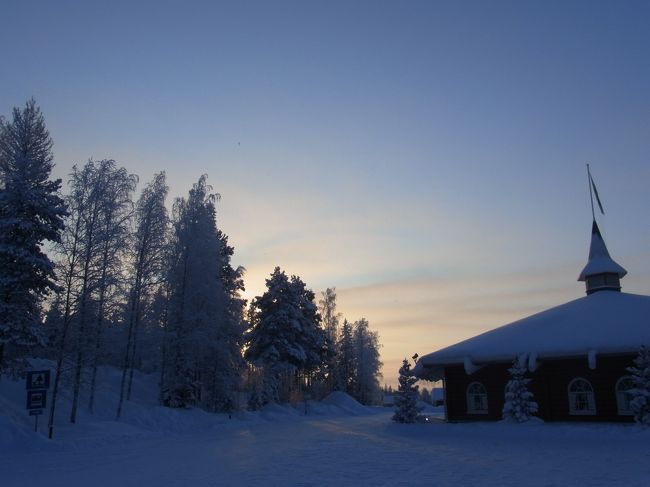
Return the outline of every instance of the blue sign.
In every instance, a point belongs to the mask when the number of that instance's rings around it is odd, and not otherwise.
[[[31,371],[27,372],[26,388],[27,390],[38,389],[49,389],[50,381],[50,370],[43,370],[41,371]]]
[[[30,416],[36,416],[44,414],[42,409],[38,409],[36,410],[30,410],[29,413]]]
[[[27,401],[26,408],[30,410],[43,409],[46,407],[46,402],[47,390],[27,390]]]

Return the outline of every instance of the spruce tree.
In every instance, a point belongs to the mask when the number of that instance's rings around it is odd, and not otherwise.
[[[192,188],[187,199],[176,199],[173,210],[173,233],[167,254],[169,274],[167,280],[168,307],[166,314],[161,395],[164,404],[173,407],[198,406],[208,410],[229,412],[234,408],[243,365],[240,351],[243,340],[243,314],[244,302],[239,295],[243,289],[242,268],[233,269],[229,261],[234,250],[227,245],[227,238],[216,226],[216,203],[218,195],[210,194],[211,189],[204,174]]]
[[[418,387],[415,383],[417,382],[417,378],[412,375],[410,364],[405,358],[402,365],[399,370],[399,381],[398,392],[395,399],[396,410],[392,418],[395,421],[401,423],[414,423],[418,421],[420,410],[417,405],[419,396]]]
[[[375,331],[370,331],[368,322],[364,317],[354,323],[353,336],[354,370],[352,384],[353,396],[360,402],[365,405],[370,405],[379,403],[381,398],[380,381],[381,375],[380,371],[382,364],[379,351],[380,347],[378,333]]]
[[[632,375],[632,379],[635,387],[629,391],[632,397],[630,404],[631,409],[634,414],[634,418],[637,423],[650,427],[650,350],[643,345],[639,351],[638,355],[634,361],[634,366],[627,369]]]
[[[335,369],[336,388],[349,394],[353,394],[353,388],[355,373],[355,368],[353,334],[353,328],[351,323],[344,319],[341,329],[337,344],[337,353]]]
[[[6,368],[18,371],[25,365],[24,360],[31,347],[41,342],[38,326],[41,319],[41,301],[56,287],[53,263],[42,249],[44,241],[58,242],[63,228],[63,218],[66,213],[64,202],[58,194],[61,184],[60,180],[49,180],[53,166],[52,141],[46,128],[44,117],[32,98],[23,109],[14,108],[11,122],[0,122],[0,372]]]
[[[314,293],[306,287],[304,282],[297,276],[289,277],[277,266],[270,278],[266,280],[267,291],[261,296],[256,297],[251,304],[251,327],[247,334],[247,347],[245,356],[254,366],[263,368],[264,376],[262,393],[264,402],[288,401],[288,389],[291,378],[301,374],[306,378],[323,362],[325,347],[324,331],[320,328],[320,319],[314,300]]]
[[[521,423],[527,421],[538,412],[538,406],[536,402],[532,400],[533,394],[529,391],[527,386],[531,379],[524,377],[526,370],[525,366],[521,364],[518,358],[515,358],[512,366],[509,371],[511,377],[506,386],[505,403],[502,412],[503,419]]]
[[[175,201],[173,209],[173,220],[174,230],[168,253],[169,316],[166,325],[164,376],[161,395],[165,405],[172,407],[208,406],[206,399],[214,382],[215,367],[218,362],[215,356],[219,345],[219,325],[223,322],[227,301],[226,294],[220,277],[222,244],[217,232],[215,203],[219,196],[211,193],[212,188],[207,183],[207,176],[203,175],[190,191],[187,199],[180,198]]]

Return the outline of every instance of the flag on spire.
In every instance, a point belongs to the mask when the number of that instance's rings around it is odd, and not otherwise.
[[[592,184],[594,194],[596,198],[597,203],[602,214],[604,215],[604,210],[596,187],[592,177],[590,174],[591,186]]]
[[[590,172],[589,164],[587,164],[588,176],[589,181],[590,185],[590,196],[591,194],[595,195],[597,203],[601,213],[602,214],[604,215],[604,211],[602,203],[599,197],[599,195],[593,179]],[[593,212],[593,196],[592,198],[592,214]]]

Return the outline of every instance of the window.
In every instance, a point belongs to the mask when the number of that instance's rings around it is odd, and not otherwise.
[[[473,414],[487,414],[488,410],[487,397],[487,392],[484,386],[481,383],[475,382],[469,385],[467,389],[467,412]]]
[[[590,383],[586,380],[582,378],[576,378],[570,382],[568,389],[569,407],[570,414],[575,415],[592,415],[596,414],[594,395],[593,389]]]
[[[620,378],[617,382],[615,388],[618,412],[619,415],[632,415],[633,413],[630,404],[633,396],[630,392],[634,387],[634,383],[631,377],[626,376]]]

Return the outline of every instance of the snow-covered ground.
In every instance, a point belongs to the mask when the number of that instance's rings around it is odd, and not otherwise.
[[[521,425],[499,423],[447,424],[441,421],[409,425],[391,423],[389,408],[365,408],[341,393],[323,402],[307,404],[307,416],[302,403],[298,408],[271,406],[258,413],[239,413],[233,419],[196,410],[178,411],[147,405],[155,395],[153,379],[140,376],[137,382],[140,393],[120,423],[112,420],[115,399],[103,394],[104,408],[94,417],[83,415],[76,426],[61,425],[53,442],[33,433],[22,400],[25,385],[4,380],[0,384],[0,485],[4,487],[40,486],[180,486],[261,485],[507,485],[650,485],[650,431],[631,425],[593,424],[547,424]],[[110,385],[113,371],[103,370],[103,376]]]

